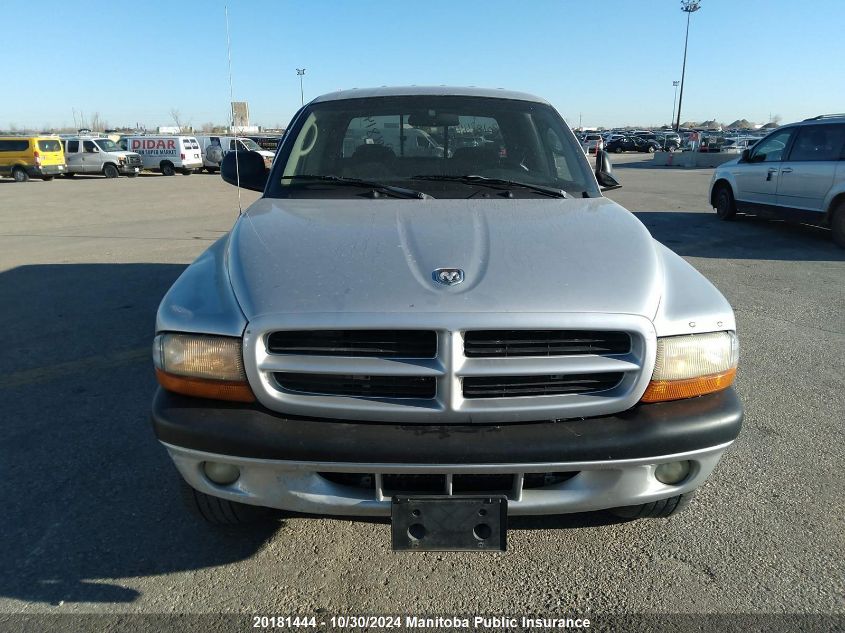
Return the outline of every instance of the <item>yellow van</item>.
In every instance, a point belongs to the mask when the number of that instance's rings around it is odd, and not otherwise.
[[[64,174],[67,169],[61,140],[58,136],[0,136],[0,176],[12,176],[16,182],[25,182],[31,177],[40,178],[44,180],[51,180],[55,175]]]

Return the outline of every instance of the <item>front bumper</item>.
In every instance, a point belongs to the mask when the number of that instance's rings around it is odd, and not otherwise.
[[[457,475],[512,474],[513,487],[502,492],[508,495],[511,515],[552,514],[586,511],[651,502],[695,489],[705,481],[740,430],[743,410],[733,389],[689,400],[639,406],[617,415],[574,420],[498,425],[413,425],[366,423],[284,417],[257,405],[245,406],[173,395],[158,389],[153,406],[153,427],[185,480],[201,492],[245,503],[307,513],[360,516],[389,515],[391,494],[384,482],[393,474],[435,474],[448,483],[442,494],[452,494],[451,482]],[[239,466],[242,475],[234,484],[222,487],[205,478],[202,466],[206,460]],[[678,485],[663,485],[653,475],[658,463],[690,460],[691,474]],[[324,473],[373,474],[372,487],[347,485]],[[531,473],[570,473],[565,480],[539,486],[525,486]]]
[[[143,169],[143,164],[124,164],[126,163],[118,165],[119,173],[124,175],[131,174],[135,174],[140,173]]]

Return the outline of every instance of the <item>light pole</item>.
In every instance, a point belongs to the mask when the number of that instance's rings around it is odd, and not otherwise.
[[[676,80],[672,82],[675,89],[674,93],[673,102],[673,112],[672,117],[670,121],[670,126],[674,123],[675,117],[675,110],[677,103],[677,99],[678,87],[680,82]]]
[[[304,105],[304,100],[303,81],[303,77],[306,71],[306,68],[297,68],[296,71],[298,76],[300,80],[301,100],[301,105]]]
[[[682,101],[683,97],[685,74],[685,69],[687,53],[688,39],[690,19],[691,14],[699,10],[701,4],[701,0],[681,0],[681,10],[687,14],[687,21],[683,64],[682,69],[682,76],[680,88],[680,95],[678,103],[676,124],[675,127],[676,132],[679,131],[680,126]]]

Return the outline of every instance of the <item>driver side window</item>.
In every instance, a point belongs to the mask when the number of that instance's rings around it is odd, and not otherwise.
[[[791,129],[775,133],[757,144],[754,148],[750,157],[750,162],[754,163],[763,162],[779,162],[783,160],[784,156],[784,152],[789,142],[792,133]]]

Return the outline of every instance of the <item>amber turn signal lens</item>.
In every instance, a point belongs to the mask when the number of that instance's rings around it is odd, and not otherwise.
[[[729,387],[734,381],[736,374],[736,367],[723,372],[695,378],[676,380],[667,380],[651,381],[640,401],[650,403],[688,398],[716,392]]]
[[[165,389],[175,393],[202,398],[243,402],[255,402],[255,396],[246,382],[236,381],[214,380],[175,375],[156,369],[156,377],[160,385]]]

